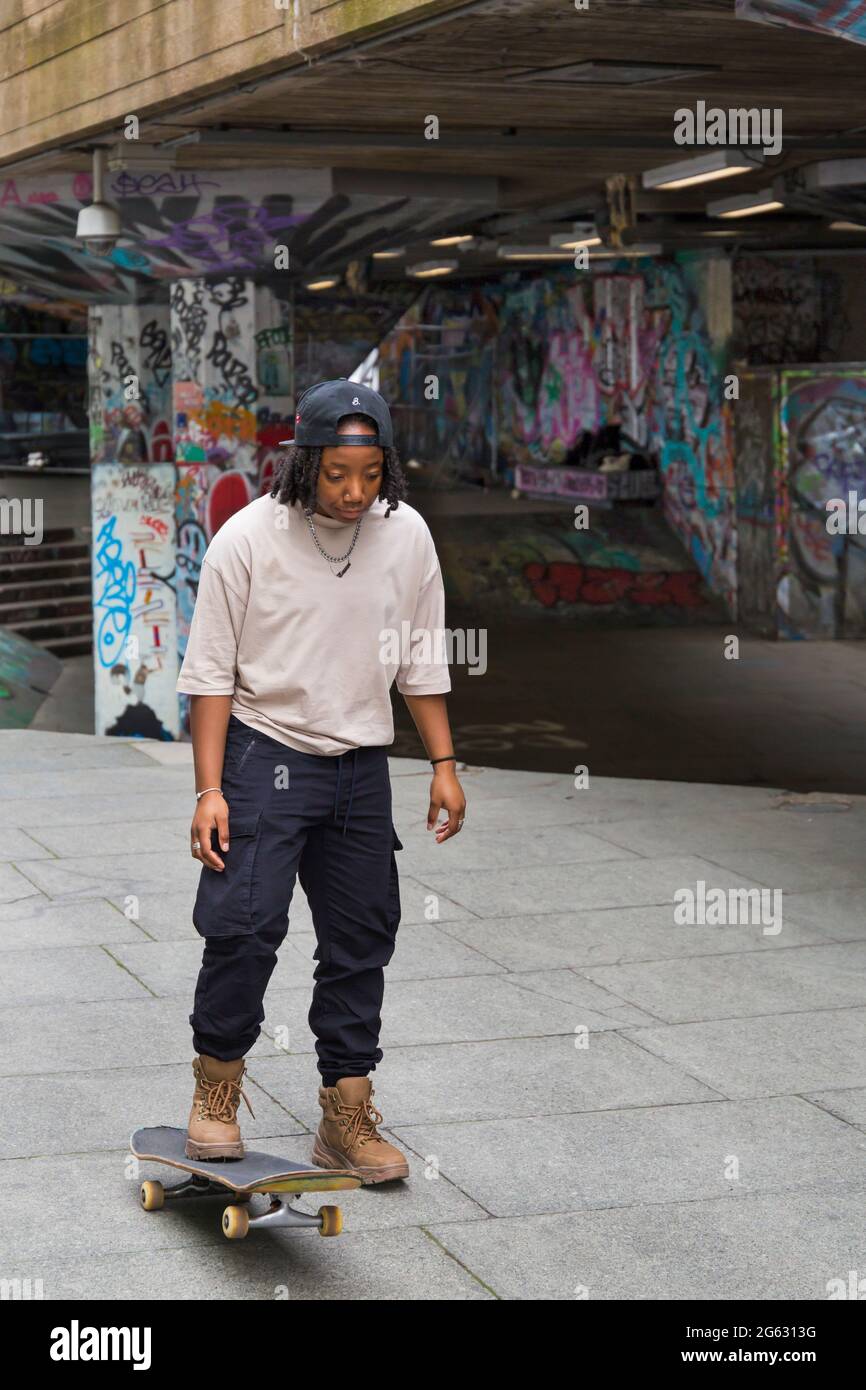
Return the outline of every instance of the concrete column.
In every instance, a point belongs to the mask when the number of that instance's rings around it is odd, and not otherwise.
[[[210,541],[230,515],[270,488],[277,442],[293,432],[292,360],[289,310],[271,292],[240,276],[230,275],[218,281],[183,279],[172,285],[170,303],[173,362],[173,422],[177,471],[177,586],[179,655],[185,652],[203,555]],[[181,697],[182,728],[188,728],[188,697]]]
[[[170,417],[171,359],[167,305],[95,306],[90,312],[88,365],[92,464],[92,556],[96,733],[173,739],[180,730],[175,685],[178,671],[176,602],[174,584],[174,509],[175,475]]]

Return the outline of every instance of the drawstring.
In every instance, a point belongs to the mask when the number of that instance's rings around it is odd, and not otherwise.
[[[355,778],[357,749],[352,750],[352,768],[348,801],[343,826],[343,835],[345,836],[352,804]],[[337,778],[333,817],[334,822],[337,822],[340,791],[341,787],[343,758],[345,753],[337,756]]]

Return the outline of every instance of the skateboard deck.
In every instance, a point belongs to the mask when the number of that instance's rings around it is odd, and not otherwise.
[[[280,1194],[291,1194],[290,1200],[304,1192],[354,1189],[362,1185],[362,1178],[349,1170],[332,1170],[296,1163],[282,1157],[248,1149],[242,1159],[209,1161],[188,1158],[185,1153],[186,1131],[179,1128],[159,1126],[135,1130],[130,1139],[131,1153],[139,1159],[167,1165],[186,1172],[190,1177],[168,1189],[158,1182],[145,1180],[140,1189],[141,1205],[148,1211],[161,1209],[166,1199],[232,1194],[242,1202],[248,1201],[253,1194],[272,1194],[271,1205],[265,1214],[251,1217],[241,1205],[231,1205],[223,1213],[223,1230],[228,1238],[242,1238],[254,1225],[295,1226],[318,1225],[321,1235],[338,1235],[342,1227],[339,1207],[322,1207],[316,1216],[298,1211],[282,1200]]]

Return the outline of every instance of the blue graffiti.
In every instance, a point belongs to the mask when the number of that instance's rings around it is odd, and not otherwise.
[[[122,654],[122,648],[132,626],[132,608],[136,592],[137,580],[135,567],[131,562],[122,560],[122,543],[114,534],[116,518],[112,516],[103,525],[97,537],[95,581],[104,578],[102,592],[94,599],[94,609],[105,609],[96,633],[96,648],[99,660],[105,668],[115,665]]]

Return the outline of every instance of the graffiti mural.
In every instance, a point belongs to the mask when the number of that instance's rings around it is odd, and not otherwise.
[[[738,592],[739,596],[739,617],[750,630],[768,637],[776,635],[777,532],[776,517],[778,492],[776,439],[778,400],[778,373],[770,370],[739,373],[740,397],[735,410],[735,448]]]
[[[523,279],[517,275],[473,289],[470,315],[463,300],[461,334],[474,337],[478,355],[489,333],[496,338],[496,368],[491,378],[476,377],[475,432],[462,436],[463,458],[478,465],[489,461],[489,436],[496,437],[499,472],[513,473],[518,466],[564,465],[582,433],[615,423],[643,450],[656,456],[663,477],[665,516],[711,589],[723,599],[732,616],[736,607],[736,542],[731,411],[722,396],[726,345],[711,338],[702,301],[713,263],[710,258],[683,258],[614,266],[575,282],[574,271],[558,271]],[[445,351],[419,350],[418,324],[446,325],[460,303],[453,291],[432,287],[398,325],[380,355],[383,389],[410,416],[437,420],[437,440],[446,438],[452,401],[466,407],[449,383],[447,370],[440,378],[452,395],[430,403],[418,389],[426,372],[448,366]]]
[[[840,37],[866,45],[866,7],[861,0],[829,0],[825,3],[818,3],[814,0],[736,0],[736,17],[741,19],[799,28]]]
[[[789,637],[861,637],[866,635],[866,538],[855,534],[829,534],[826,502],[831,499],[866,498],[866,372],[825,369],[781,372],[780,402],[782,486],[785,496],[786,533],[778,557],[780,571],[777,592],[781,635]]]
[[[115,463],[99,463],[93,469],[92,490],[95,705],[95,733],[125,737],[147,737],[168,740],[177,737],[180,728],[175,687],[178,672],[176,602],[170,581],[173,570],[175,469],[171,463],[138,467]]]
[[[106,305],[91,308],[89,320],[88,376],[91,456],[93,463],[120,462],[131,464],[150,462],[169,462],[174,456],[171,426],[171,355],[168,311],[164,306]]]

